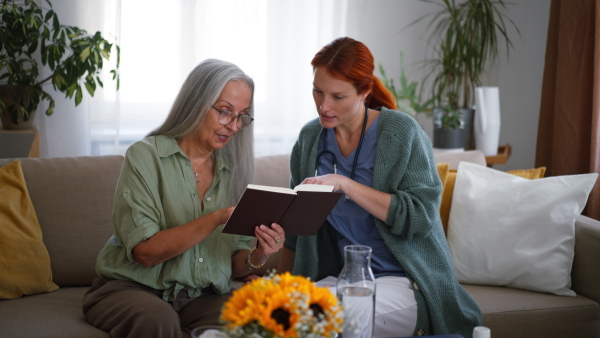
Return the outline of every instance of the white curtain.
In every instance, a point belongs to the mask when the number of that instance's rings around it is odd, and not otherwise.
[[[257,156],[290,152],[301,126],[317,116],[312,97],[312,72],[310,61],[319,49],[334,38],[345,35],[347,0],[288,0],[173,0],[169,1],[147,0],[105,0],[103,4],[103,32],[114,32],[121,48],[121,89],[116,93],[108,76],[105,80],[105,89],[94,97],[90,109],[90,127],[91,151],[92,155],[123,154],[128,145],[140,139],[164,120],[177,93],[187,74],[201,61],[207,58],[218,58],[235,63],[254,79],[256,87],[255,98],[255,152]]]

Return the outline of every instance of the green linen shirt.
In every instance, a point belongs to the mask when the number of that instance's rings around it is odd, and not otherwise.
[[[132,250],[138,244],[160,231],[187,223],[203,215],[228,206],[227,201],[231,171],[219,152],[215,152],[215,168],[213,181],[204,198],[204,211],[202,209],[190,160],[181,150],[174,138],[161,135],[146,138],[131,145],[127,151],[116,191],[113,214],[113,236],[108,240],[97,259],[96,271],[101,276],[114,279],[132,280],[157,290],[164,290],[163,299],[171,302],[182,289],[186,289],[189,297],[194,298],[200,296],[202,287],[211,287],[216,293],[221,294],[229,292],[232,286],[231,277],[232,272],[231,257],[238,250],[250,248],[251,237],[241,236],[221,233],[224,225],[220,225],[204,240],[182,254],[164,262],[151,267],[145,267],[135,261]]]
[[[430,141],[416,121],[406,114],[384,108],[381,112],[377,133],[377,145],[373,176],[372,188],[392,195],[386,222],[375,219],[376,226],[388,248],[404,269],[413,286],[418,307],[417,325],[415,333],[424,331],[428,334],[461,334],[465,337],[471,337],[473,328],[482,323],[482,314],[477,305],[457,281],[439,215],[439,207],[442,185],[438,175]],[[343,260],[337,247],[337,242],[331,225],[326,222],[315,236],[286,236],[285,246],[296,252],[293,273],[303,275],[316,281],[331,275],[338,276],[343,266]],[[293,149],[290,161],[291,173],[291,187],[299,184],[307,177],[313,176],[319,138],[322,127],[316,118],[304,126]]]

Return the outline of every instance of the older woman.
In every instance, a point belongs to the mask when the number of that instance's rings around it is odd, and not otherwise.
[[[97,262],[97,271],[99,275],[84,298],[83,312],[90,323],[116,337],[186,337],[192,329],[200,325],[217,324],[221,306],[228,298],[233,279],[249,275],[262,266],[269,256],[281,249],[285,233],[278,224],[262,225],[256,228],[257,247],[249,249],[252,238],[221,233],[223,225],[232,213],[235,204],[253,176],[253,81],[234,64],[218,60],[206,60],[198,65],[189,75],[182,87],[165,122],[144,139],[135,143],[128,149],[117,188],[113,214],[114,233],[100,253]]]

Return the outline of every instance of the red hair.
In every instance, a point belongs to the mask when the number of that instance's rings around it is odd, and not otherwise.
[[[363,43],[348,37],[342,37],[336,39],[322,48],[314,57],[311,62],[312,68],[323,67],[334,78],[352,83],[359,94],[371,90],[365,101],[366,105],[371,108],[385,107],[389,109],[396,109],[395,99],[383,84],[374,74],[374,59],[369,49]]]

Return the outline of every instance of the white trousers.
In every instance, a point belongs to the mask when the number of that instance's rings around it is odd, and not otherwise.
[[[388,276],[384,277],[376,278],[375,317],[374,337],[389,337],[412,336],[416,326],[417,316],[417,305],[415,297],[408,278],[404,277],[399,277]],[[315,283],[317,285],[321,287],[329,287],[332,293],[336,294],[336,286],[337,278],[331,276]]]

